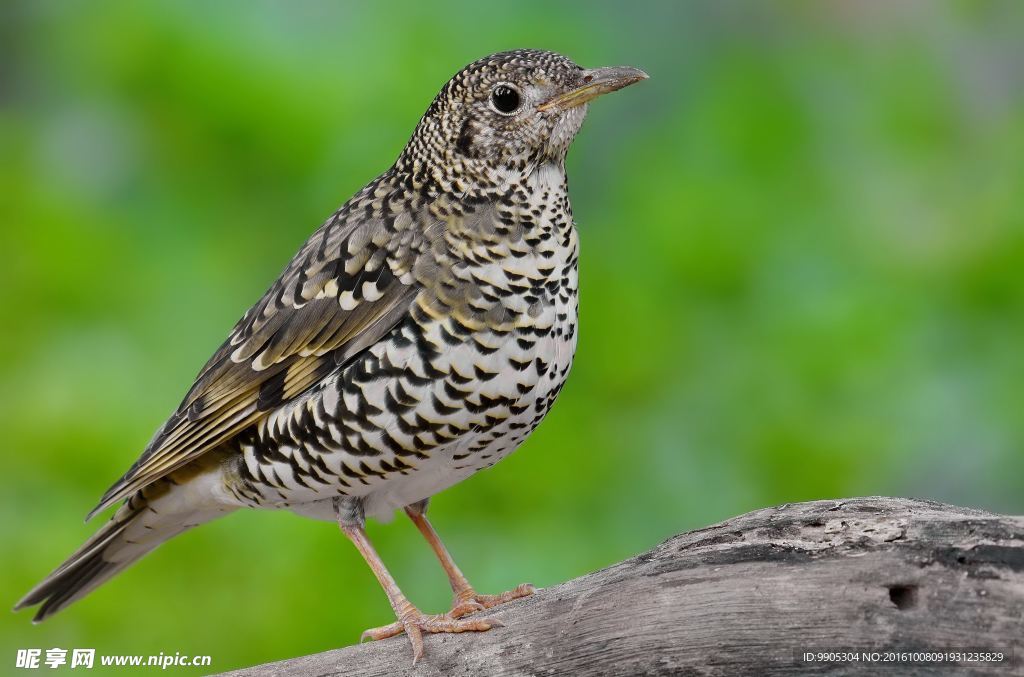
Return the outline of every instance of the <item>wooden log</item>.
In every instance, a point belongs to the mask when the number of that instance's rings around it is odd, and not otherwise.
[[[1024,674],[1024,519],[920,500],[872,497],[791,504],[755,511],[709,527],[677,535],[648,552],[604,569],[538,592],[535,596],[482,613],[506,624],[486,633],[426,636],[426,656],[413,668],[408,640],[403,636],[240,670],[229,674],[241,677],[336,675],[759,675],[830,674],[841,675]],[[1002,661],[938,661],[938,652],[986,652],[1004,655]],[[826,661],[824,653],[849,653],[844,660]]]

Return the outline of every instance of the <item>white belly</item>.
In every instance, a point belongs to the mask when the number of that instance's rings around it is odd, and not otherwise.
[[[446,448],[440,450],[410,475],[395,477],[366,495],[364,507],[367,516],[382,521],[389,521],[396,510],[434,495],[460,482],[479,471],[492,466],[519,447],[549,411],[570,370],[577,341],[575,299],[571,313],[564,324],[573,328],[570,336],[552,336],[538,347],[537,356],[549,365],[547,370],[532,392],[517,401],[527,408],[520,414],[511,416],[486,432],[470,432]],[[514,391],[515,383],[497,383],[492,390]],[[494,381],[502,381],[504,376],[498,375]]]
[[[308,460],[285,445],[279,449],[291,462],[273,460],[263,472],[276,478],[275,486],[262,488],[256,506],[284,508],[315,518],[334,519],[332,500],[340,494],[363,498],[366,516],[381,520],[391,519],[395,510],[430,497],[494,464],[517,448],[543,419],[568,376],[577,342],[577,235],[561,201],[553,200],[557,214],[545,213],[540,222],[550,230],[527,251],[520,250],[479,263],[479,257],[494,251],[479,252],[471,275],[500,299],[493,329],[476,329],[460,343],[448,318],[436,318],[419,325],[422,339],[444,349],[431,358],[428,371],[413,341],[389,338],[368,349],[375,361],[395,367],[418,378],[393,377],[360,384],[359,390],[333,388],[346,374],[339,374],[317,391],[269,416],[267,426],[273,428],[305,408],[315,410],[313,399],[320,398],[331,409],[358,411],[362,402],[374,403],[378,411],[367,418],[371,426],[363,440],[379,454],[356,453],[345,435],[334,435],[338,445],[315,450],[329,472],[326,483],[296,479],[293,464],[308,465]],[[419,437],[424,454],[402,455],[400,467],[385,438],[397,439],[405,449],[413,449]],[[409,410],[397,411],[384,405],[400,392],[415,402]],[[537,181],[556,181],[561,173],[549,171],[538,175]],[[453,393],[452,373],[461,375],[456,387],[469,393]],[[330,484],[330,476],[349,478],[340,486]],[[258,458],[247,451],[246,462],[254,465]],[[514,318],[511,331],[504,323],[504,317]],[[443,380],[425,374],[448,374]],[[357,476],[343,472],[359,469]],[[501,316],[503,305],[510,314]]]
[[[365,515],[381,521],[389,521],[396,510],[430,497],[482,470],[493,465],[516,449],[543,419],[568,376],[577,344],[577,324],[576,271],[573,267],[566,293],[557,295],[536,319],[538,325],[551,328],[527,350],[514,341],[497,337],[486,343],[499,348],[489,355],[482,355],[471,341],[448,347],[436,365],[442,369],[454,369],[463,374],[472,373],[475,367],[497,374],[490,379],[473,381],[473,400],[507,398],[515,401],[506,417],[496,424],[488,425],[485,416],[467,409],[451,414],[446,419],[468,428],[467,432],[447,444],[433,448],[428,459],[415,461],[415,470],[403,475],[393,475],[345,490],[349,496],[363,496]],[[333,495],[318,501],[325,494],[290,492],[288,504],[279,506],[310,517],[334,520]],[[423,402],[431,402],[435,394],[443,400],[447,397],[444,383],[426,384],[414,395]],[[394,363],[401,363],[408,348],[399,348],[391,344],[380,344],[371,350],[388,357]],[[430,420],[438,420],[438,411],[426,407],[419,413]],[[509,369],[510,360],[531,365],[522,371]],[[282,467],[279,474],[286,474],[289,469]]]

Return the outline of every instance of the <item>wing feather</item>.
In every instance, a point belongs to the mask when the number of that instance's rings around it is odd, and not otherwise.
[[[444,231],[425,205],[396,200],[406,211],[389,213],[387,195],[397,189],[387,184],[387,174],[355,196],[310,237],[265,295],[243,315],[224,343],[201,370],[185,398],[126,474],[106,492],[89,517],[228,440],[276,408],[300,395],[382,337],[406,316],[420,286],[405,272],[413,269],[417,259],[431,250],[432,240]]]

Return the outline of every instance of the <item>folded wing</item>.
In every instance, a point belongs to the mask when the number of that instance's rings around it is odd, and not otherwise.
[[[390,198],[394,193],[383,186],[386,176],[357,195],[310,237],[270,289],[238,322],[227,339],[201,371],[180,406],[156,434],[144,452],[123,477],[107,491],[89,517],[227,441],[277,407],[298,396],[381,338],[405,317],[419,289],[412,274],[413,267],[437,242],[441,227],[424,204],[411,203],[407,198],[395,206]]]

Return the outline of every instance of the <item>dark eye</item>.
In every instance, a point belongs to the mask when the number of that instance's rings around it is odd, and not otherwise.
[[[491,103],[493,108],[498,112],[502,114],[510,114],[514,112],[519,108],[521,99],[519,92],[511,85],[507,84],[499,84],[493,90],[491,94]]]

